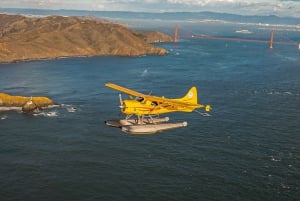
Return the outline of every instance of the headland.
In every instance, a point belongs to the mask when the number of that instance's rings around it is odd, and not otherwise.
[[[152,43],[159,42],[169,42],[174,41],[172,37],[163,33],[155,31],[143,31],[131,30],[122,25],[98,18],[90,17],[69,17],[57,16],[35,17],[28,17],[21,15],[16,15],[0,14],[0,63],[5,63],[30,60],[51,59],[66,57],[91,56],[130,56],[153,55],[164,55],[169,52],[162,48],[156,46]]]

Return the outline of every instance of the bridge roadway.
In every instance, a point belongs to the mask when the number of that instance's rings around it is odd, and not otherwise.
[[[251,39],[239,38],[221,37],[214,36],[202,35],[194,35],[190,36],[184,35],[179,37],[180,38],[196,38],[200,39],[215,40],[235,41],[251,42],[256,43],[260,43],[269,44],[270,42],[269,40],[265,40]],[[274,44],[283,45],[298,46],[299,44],[300,43],[294,42],[292,42],[276,41],[271,42]]]

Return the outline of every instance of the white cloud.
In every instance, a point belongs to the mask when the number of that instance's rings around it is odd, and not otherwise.
[[[0,0],[0,7],[17,8],[29,8],[52,9],[70,9],[93,10],[104,10],[131,11],[154,12],[159,12],[164,11],[168,12],[189,11],[193,12],[206,11],[223,12],[247,15],[266,15],[295,16],[300,17],[300,0]]]
[[[224,3],[240,3],[244,1],[238,0],[240,1],[232,0],[167,0],[167,2],[174,4],[178,4],[195,5],[199,5],[204,6],[213,4]]]
[[[106,7],[102,4],[97,4],[96,7],[97,9],[102,10]]]

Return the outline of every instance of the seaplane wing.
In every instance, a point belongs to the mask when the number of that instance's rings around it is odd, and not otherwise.
[[[124,87],[111,83],[106,83],[105,86],[116,90],[127,94],[130,95],[138,97],[144,97],[148,95],[146,95],[138,92]]]
[[[197,108],[203,108],[207,106],[205,106],[197,103],[197,92],[195,87],[192,87],[184,98],[174,99],[170,99],[168,98],[149,95],[144,94],[124,87],[112,83],[108,83],[104,85],[106,86],[119,91],[127,94],[133,96],[142,98],[148,101],[150,101],[158,107],[168,109],[166,110],[171,110],[176,111],[174,110],[181,111],[190,112]],[[205,108],[207,109],[205,110],[209,109],[211,108]]]

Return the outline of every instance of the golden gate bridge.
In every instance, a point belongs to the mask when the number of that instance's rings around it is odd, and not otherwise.
[[[296,42],[277,41],[274,41],[275,30],[274,29],[271,31],[270,38],[269,40],[254,39],[242,38],[223,37],[218,36],[200,35],[195,34],[189,35],[179,36],[178,31],[179,33],[179,29],[178,25],[175,26],[174,37],[174,42],[177,43],[179,38],[193,38],[198,39],[215,40],[234,41],[250,42],[257,43],[269,44],[269,48],[272,49],[274,44],[281,45],[297,46],[299,50],[300,48],[300,43]]]

